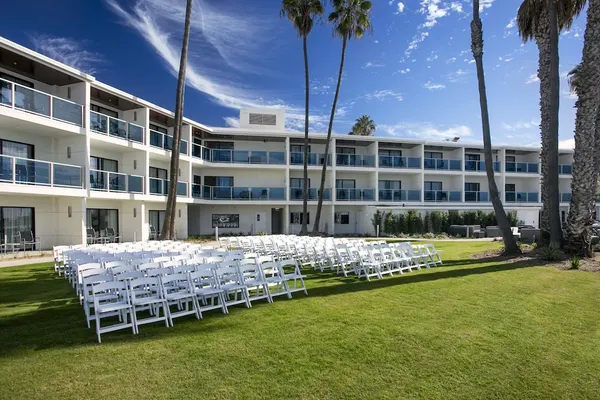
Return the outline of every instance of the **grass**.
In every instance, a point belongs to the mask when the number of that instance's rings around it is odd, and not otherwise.
[[[507,264],[491,260],[472,260],[467,255],[497,247],[498,243],[439,242],[436,247],[443,250],[445,266],[371,282],[317,273],[308,277],[309,297],[297,293],[293,300],[277,299],[274,304],[257,304],[251,309],[235,307],[227,317],[214,312],[201,321],[180,318],[170,330],[159,324],[143,326],[138,337],[126,331],[103,335],[103,345],[97,345],[94,330],[86,328],[82,310],[69,285],[61,278],[57,278],[48,264],[0,269],[0,399],[37,399],[140,398],[165,399],[372,398],[399,399],[600,399],[600,274]]]

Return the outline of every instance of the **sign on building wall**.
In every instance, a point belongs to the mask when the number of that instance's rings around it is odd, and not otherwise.
[[[213,228],[217,227],[222,228],[239,228],[239,214],[212,214],[212,226]]]

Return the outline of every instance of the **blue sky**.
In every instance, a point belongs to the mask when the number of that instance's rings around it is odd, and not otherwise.
[[[436,139],[459,136],[468,141],[479,141],[481,137],[476,74],[470,51],[470,12],[472,6],[468,0],[373,0],[372,22],[374,33],[348,45],[346,64],[334,132],[347,133],[357,117],[369,114],[378,126],[376,135]],[[176,78],[185,4],[184,0],[57,0],[50,2],[37,2],[34,8],[27,2],[11,2],[3,7],[7,17],[0,28],[0,35],[93,74],[97,79],[166,108],[173,109]],[[191,37],[185,115],[204,124],[218,126],[236,126],[239,108],[251,106],[286,107],[288,116],[287,128],[303,130],[304,81],[301,43],[289,22],[279,17],[280,0],[195,0]],[[522,45],[513,22],[520,2],[513,0],[480,0],[483,8],[484,53],[493,142],[497,144],[530,145],[539,143],[539,84],[536,80],[537,49],[534,43]],[[332,37],[330,25],[324,23],[316,26],[309,38],[309,56],[311,79],[311,130],[326,132],[341,49],[341,41]],[[566,141],[573,137],[575,99],[568,91],[566,73],[580,61],[585,18],[582,14],[570,31],[561,35],[561,90],[560,139]]]

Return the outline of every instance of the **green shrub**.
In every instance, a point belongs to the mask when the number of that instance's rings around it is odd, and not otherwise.
[[[377,228],[378,226],[381,227],[385,213],[379,210],[373,215],[373,216],[371,221],[375,232],[377,232]]]
[[[444,220],[444,215],[442,212],[438,211],[433,211],[430,215],[431,232],[435,233],[439,233],[444,232],[443,228]]]
[[[515,211],[511,211],[507,213],[507,217],[509,221],[510,226],[513,227],[520,225],[523,225],[523,223],[519,224],[519,222],[523,222],[524,221],[519,221],[517,217],[517,212]]]
[[[546,261],[557,261],[561,258],[560,257],[559,251],[553,248],[549,247],[544,247],[541,254],[541,258]]]
[[[580,265],[580,258],[576,256],[575,256],[570,260],[571,269],[575,269],[575,270],[579,269]]]
[[[426,212],[424,217],[423,220],[423,233],[426,233],[433,232],[431,224],[431,220],[430,213],[428,212]]]

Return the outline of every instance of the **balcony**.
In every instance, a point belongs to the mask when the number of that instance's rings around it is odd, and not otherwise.
[[[164,179],[156,178],[150,178],[150,183],[149,181],[150,186],[149,190],[150,194],[154,195],[158,195],[167,196],[169,189],[169,181]],[[187,182],[183,182],[179,181],[177,185],[177,196],[187,197],[187,189],[188,185]]]
[[[92,111],[90,111],[90,129],[94,132],[138,143],[144,143],[144,127],[132,123]]]
[[[469,171],[486,172],[485,161],[480,161],[468,160],[466,161],[465,162],[465,171]],[[500,172],[500,162],[497,161],[493,163],[494,165],[494,171],[496,172]]]
[[[571,201],[572,195],[571,193],[560,193],[560,202],[567,203]]]
[[[489,202],[489,197],[488,192],[466,191],[464,192],[465,196],[465,202]]]
[[[285,165],[285,159],[284,152],[255,151],[237,150],[229,150],[209,149],[198,145],[194,145],[193,156],[199,157],[201,153],[203,159],[215,163],[228,163],[251,164],[260,164],[281,165]]]
[[[521,163],[507,162],[505,165],[505,172],[510,173],[535,173],[535,174],[539,173],[539,163]]]
[[[421,197],[421,190],[412,190],[390,189],[379,189],[379,201],[403,202],[404,201],[420,201]]]
[[[429,202],[461,202],[462,200],[460,191],[424,191],[424,201]]]
[[[73,102],[30,88],[12,82],[4,79],[0,79],[0,105],[40,116],[82,127],[83,125],[83,106]]]
[[[462,169],[462,160],[454,160],[436,159],[424,158],[424,169],[431,170],[459,171],[463,170]]]
[[[150,130],[150,146],[170,151],[172,151],[173,145],[173,137],[156,131]],[[181,140],[180,147],[180,154],[188,155],[188,142],[185,140]]]
[[[192,157],[203,159],[209,161],[211,160],[211,149],[205,147],[199,144],[192,143]]]
[[[276,200],[285,200],[285,188],[281,187],[224,187],[202,186],[202,198],[209,200],[236,200],[253,201]],[[198,198],[198,185],[193,185],[193,193]]]
[[[309,153],[308,156],[308,166],[322,166],[325,161],[325,154]],[[304,153],[296,152],[290,152],[290,165],[303,165],[304,161]],[[331,167],[331,155],[328,155],[327,160],[327,165]]]
[[[510,203],[539,203],[539,192],[505,192],[505,202]]]
[[[69,165],[49,162],[8,156],[0,156],[0,182],[18,184],[35,185],[53,187],[78,188],[83,188],[82,168],[78,166]]]
[[[304,192],[303,188],[290,188],[290,195],[289,199],[294,201],[298,200],[302,201]],[[315,188],[309,188],[308,193],[308,200],[313,201],[318,201],[319,190]],[[331,201],[331,194],[329,188],[324,188],[323,201]]]
[[[144,180],[143,176],[129,175],[120,173],[97,170],[90,170],[90,189],[96,191],[114,192],[123,193],[134,193],[143,194]]]
[[[572,173],[572,164],[561,164],[563,165],[559,165],[559,174],[564,175],[571,175]]]
[[[405,168],[414,169],[421,169],[421,158],[417,157],[409,157],[389,156],[385,156],[379,155],[379,168],[396,168],[401,169]]]
[[[336,154],[336,165],[339,166],[362,167],[375,167],[375,156],[371,155],[366,155],[344,154]]]
[[[336,188],[336,201],[371,201],[375,200],[374,196],[375,196],[375,189],[344,189]]]

